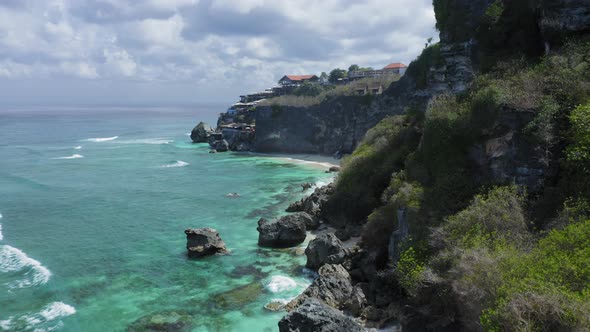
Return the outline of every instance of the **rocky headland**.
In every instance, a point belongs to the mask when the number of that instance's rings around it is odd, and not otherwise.
[[[512,330],[581,331],[590,329],[589,286],[586,245],[590,234],[590,150],[588,126],[590,118],[590,5],[585,0],[527,1],[475,0],[434,0],[434,5],[440,37],[439,44],[428,46],[398,82],[394,82],[382,95],[369,98],[343,97],[326,100],[319,105],[301,108],[276,105],[256,108],[252,113],[257,130],[227,140],[229,149],[268,152],[347,154],[336,182],[287,207],[292,214],[274,221],[259,221],[261,246],[286,247],[301,244],[308,229],[321,225],[323,233],[307,244],[307,267],[319,273],[309,288],[283,308],[289,313],[279,322],[280,331],[334,331],[397,328],[410,331],[507,331]]]

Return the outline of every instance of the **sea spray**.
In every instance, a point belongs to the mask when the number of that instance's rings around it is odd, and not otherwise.
[[[163,168],[169,168],[184,167],[190,165],[189,163],[179,160],[174,163],[160,166]]]

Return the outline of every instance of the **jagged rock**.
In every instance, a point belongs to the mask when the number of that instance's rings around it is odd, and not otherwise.
[[[308,183],[310,182],[301,184],[303,191],[308,190],[306,189],[310,189],[312,188],[314,184],[312,183]]]
[[[213,131],[209,125],[203,122],[201,122],[196,126],[195,126],[191,132],[191,140],[195,143],[207,143],[211,134]]]
[[[303,200],[299,201],[298,201],[291,204],[289,206],[285,211],[288,212],[299,212],[303,211]]]
[[[329,306],[339,309],[346,309],[346,303],[351,297],[353,293],[353,288],[350,276],[346,270],[342,265],[338,265],[324,264],[319,270],[319,275],[305,291],[287,304],[286,308],[290,311],[296,308],[309,299],[317,299]]]
[[[316,300],[308,299],[296,310],[283,317],[279,323],[279,332],[325,332],[344,331],[351,332],[364,331],[364,329],[350,317],[346,316],[340,311],[327,306]]]
[[[164,311],[147,315],[140,318],[127,327],[126,331],[131,332],[136,332],[145,331],[149,332],[156,331],[190,331],[192,323],[190,315],[186,313],[173,311]]]
[[[284,310],[286,304],[282,301],[278,300],[274,300],[264,305],[264,308],[267,310],[275,312]]]
[[[322,234],[310,242],[305,250],[305,252],[307,259],[306,267],[315,270],[319,269],[323,264],[339,264],[343,262],[346,256],[346,252],[343,247],[341,241],[333,234]]]
[[[224,140],[218,140],[214,142],[212,146],[215,151],[220,152],[225,152],[229,150],[229,144],[227,141],[223,139]]]
[[[221,238],[216,230],[211,228],[201,228],[197,229],[186,229],[185,233],[187,237],[187,244],[188,256],[192,258],[197,258],[217,254],[224,254],[228,253],[227,249],[224,242]]]
[[[319,228],[320,224],[320,222],[313,216],[305,212],[297,212],[282,218],[294,218],[302,220],[305,224],[307,230],[315,230]]]
[[[304,241],[306,237],[306,225],[303,219],[289,215],[269,222],[265,219],[259,219],[257,229],[259,234],[258,245],[264,247],[283,248],[296,246]]]

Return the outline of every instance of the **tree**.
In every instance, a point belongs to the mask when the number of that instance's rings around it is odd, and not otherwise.
[[[332,83],[337,83],[339,79],[345,78],[347,75],[347,71],[339,68],[336,68],[331,71],[329,75],[329,81]]]
[[[326,79],[328,78],[328,74],[326,72],[322,72],[320,76],[320,78]]]
[[[356,71],[357,71],[361,68],[356,64],[352,64],[348,69],[349,72]]]

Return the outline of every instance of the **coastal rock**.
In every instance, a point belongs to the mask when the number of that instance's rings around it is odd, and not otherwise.
[[[317,218],[321,217],[322,208],[324,204],[328,199],[334,192],[334,184],[329,184],[329,185],[317,188],[315,190],[311,195],[303,200],[303,211]]]
[[[340,311],[327,306],[316,300],[308,299],[296,310],[283,317],[279,323],[279,332],[322,332],[345,331],[349,332],[364,331],[364,329],[350,317],[346,316]]]
[[[303,211],[303,200],[299,201],[298,201],[291,204],[289,206],[285,211],[288,212],[299,212]]]
[[[197,229],[186,229],[185,233],[187,237],[187,244],[188,256],[192,258],[197,258],[217,254],[224,254],[228,253],[227,249],[224,242],[221,238],[216,230],[211,228],[201,228]]]
[[[339,264],[343,262],[346,256],[346,252],[343,247],[341,241],[333,234],[322,234],[310,242],[305,250],[305,252],[307,259],[306,267],[315,270],[319,269],[323,264]]]
[[[303,191],[307,190],[312,188],[314,184],[312,183],[308,183],[310,182],[301,184]]]
[[[191,140],[195,143],[207,143],[211,134],[213,131],[209,125],[203,122],[201,122],[196,126],[195,126],[191,132]]]
[[[306,237],[306,225],[304,220],[293,215],[289,215],[269,222],[265,219],[259,219],[257,229],[259,233],[258,245],[263,247],[282,248],[293,247],[303,242]]]
[[[190,331],[192,323],[191,320],[191,316],[187,313],[171,311],[165,311],[163,312],[154,313],[140,318],[127,327],[126,331],[130,332],[157,331]]]
[[[339,309],[347,309],[347,302],[353,295],[354,289],[351,283],[350,275],[342,265],[324,264],[319,270],[319,277],[315,279],[312,283],[304,292],[287,304],[286,308],[290,311],[298,307],[308,299],[316,299],[331,307]]]
[[[331,166],[328,171],[329,173],[340,172],[341,169],[340,166]]]
[[[212,145],[213,149],[218,152],[225,152],[229,150],[229,143],[225,140],[216,140]]]
[[[305,212],[297,212],[283,217],[283,219],[288,219],[292,218],[300,220],[302,220],[305,224],[307,230],[315,230],[319,228],[320,224],[320,222],[313,216]]]

